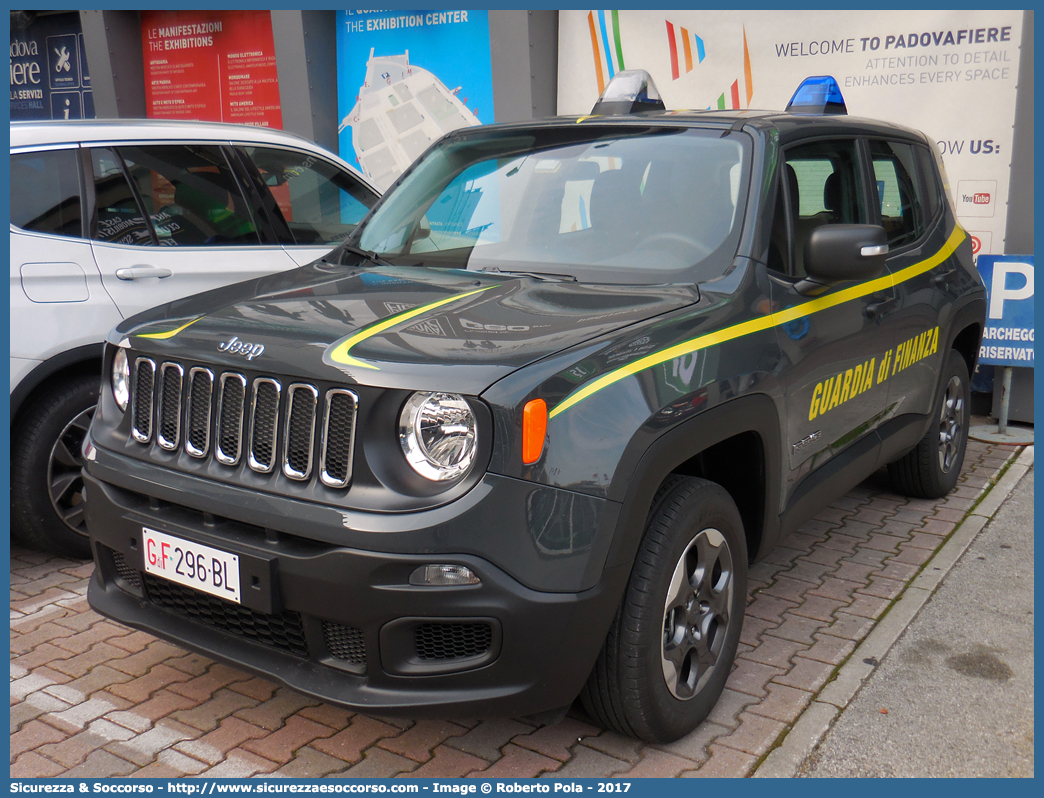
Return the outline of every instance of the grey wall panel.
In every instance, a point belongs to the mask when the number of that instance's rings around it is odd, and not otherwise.
[[[531,69],[532,92],[532,117],[543,118],[557,115],[559,23],[558,11],[554,10],[527,11],[529,18],[529,34],[532,70]]]
[[[489,18],[494,104],[494,121],[499,122],[519,121],[553,116],[557,107],[558,11],[490,10]]]
[[[140,14],[136,11],[111,11],[92,10],[79,11],[97,118],[146,118],[146,107]]]
[[[311,140],[332,151],[337,152],[337,124],[336,37],[335,12],[323,10],[273,10],[271,14],[284,129]]]
[[[1018,78],[1008,203],[1004,252],[1008,254],[1034,254],[1034,246],[1034,31],[1034,12],[1030,10],[1024,13],[1020,63]]]

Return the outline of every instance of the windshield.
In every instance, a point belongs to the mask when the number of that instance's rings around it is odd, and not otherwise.
[[[735,253],[749,173],[748,138],[742,134],[723,135],[721,130],[653,127],[629,128],[586,126],[552,127],[524,132],[470,130],[447,140],[417,163],[350,241],[392,263],[509,272],[527,271],[597,282],[648,284],[697,281],[722,274]]]

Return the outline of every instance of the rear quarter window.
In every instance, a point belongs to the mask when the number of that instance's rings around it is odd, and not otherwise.
[[[10,194],[11,223],[23,230],[72,237],[82,237],[82,210],[76,149],[67,149],[43,152],[19,153],[11,155]]]

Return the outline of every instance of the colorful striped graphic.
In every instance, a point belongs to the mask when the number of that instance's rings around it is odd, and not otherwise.
[[[706,57],[704,43],[702,38],[680,25],[677,26],[665,19],[667,29],[668,43],[671,58],[672,74],[672,79],[677,80],[680,76],[679,50],[683,54],[685,66],[685,73],[691,72],[693,68],[692,42],[695,41],[696,47],[697,63],[702,63]]]
[[[626,69],[624,62],[619,21],[619,12],[615,10],[610,11],[598,10],[596,19],[594,10],[588,13],[588,21],[599,93],[603,92],[608,82],[615,76],[616,72]],[[610,19],[607,25],[607,13]]]
[[[704,43],[702,38],[680,25],[676,25],[665,19],[673,80],[677,80],[683,75],[682,66],[684,61],[684,74],[691,72],[694,66],[692,48],[692,40],[696,43],[697,64],[703,62],[706,56]],[[753,84],[749,50],[744,25],[743,32],[743,51],[745,95],[745,107],[749,108],[753,93]],[[717,99],[717,110],[726,110],[727,96],[732,103],[728,106],[733,110],[741,109],[738,79],[732,83],[727,93],[723,92]]]

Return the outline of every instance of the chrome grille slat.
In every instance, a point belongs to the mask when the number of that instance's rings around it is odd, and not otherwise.
[[[321,439],[322,443],[320,459],[320,479],[323,484],[335,488],[345,488],[351,480],[355,428],[358,397],[354,392],[342,389],[332,389],[327,392]]]
[[[247,382],[243,375],[235,373],[223,373],[220,379],[216,420],[218,426],[215,447],[215,458],[222,464],[232,466],[238,464],[241,458],[244,414],[244,404]]]
[[[166,362],[161,365],[157,399],[158,421],[156,433],[157,444],[166,451],[175,451],[179,444],[181,425],[181,400],[184,372],[178,363]]]
[[[156,365],[150,358],[140,357],[135,361],[135,371],[134,394],[132,405],[132,435],[135,440],[141,443],[147,443],[151,440],[153,421],[153,406]]]
[[[283,473],[289,478],[300,481],[308,480],[312,470],[315,430],[316,412],[318,400],[318,390],[309,384],[296,383],[290,385],[287,390],[288,408],[284,434],[283,459]]]
[[[271,378],[259,378],[254,381],[251,402],[250,441],[247,456],[247,461],[250,468],[261,473],[270,473],[276,464],[276,457],[281,385]]]
[[[185,450],[190,456],[201,458],[205,457],[209,449],[211,433],[211,413],[213,398],[213,387],[214,377],[213,372],[206,368],[195,367],[189,370],[189,385],[186,402],[185,422],[186,426]]]

